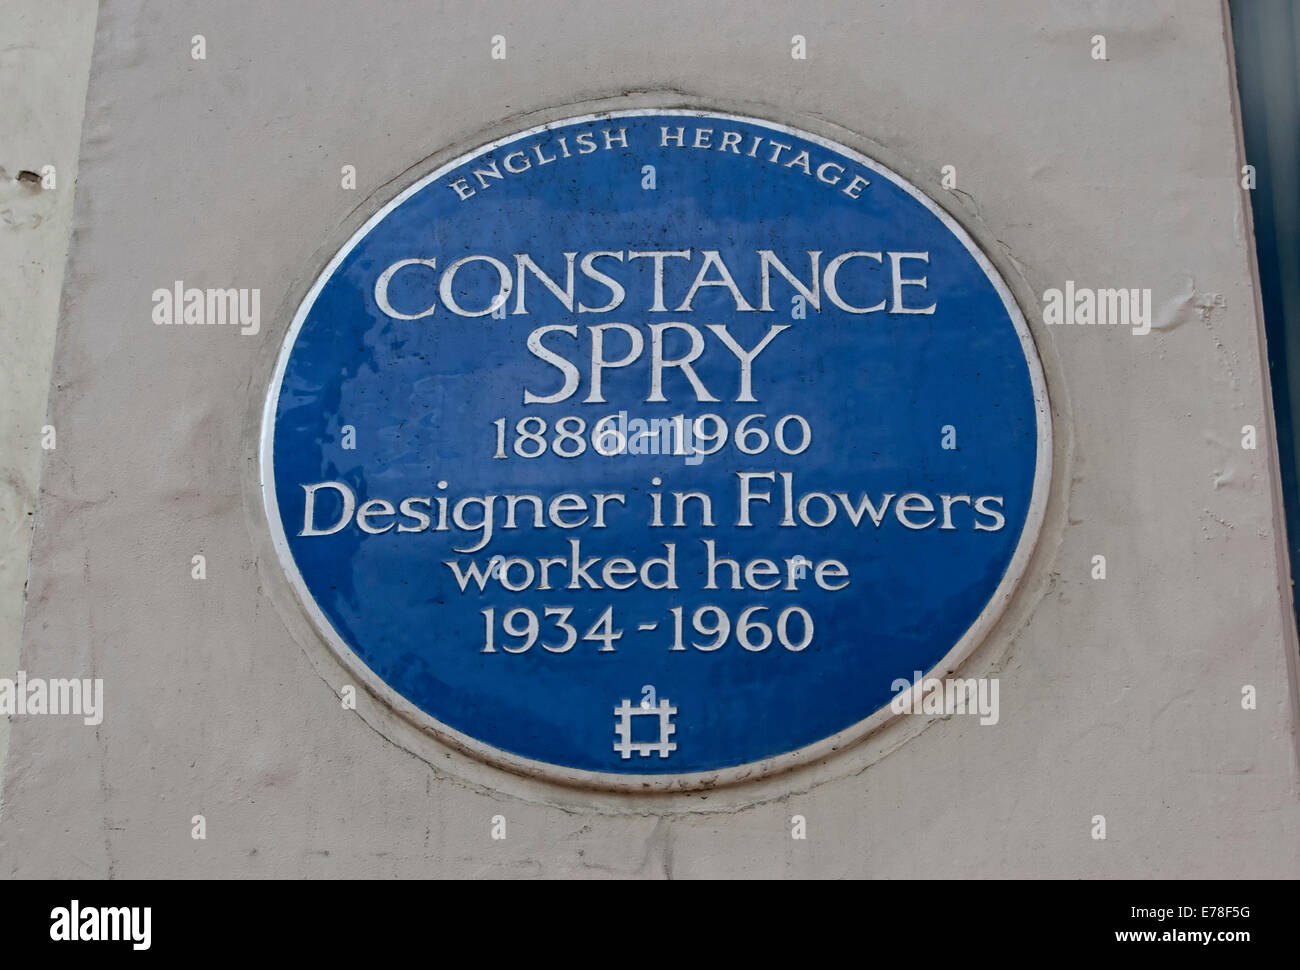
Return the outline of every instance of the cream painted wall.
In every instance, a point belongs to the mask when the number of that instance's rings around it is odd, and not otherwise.
[[[70,0],[54,4],[32,0],[5,0],[0,9],[5,24],[0,35],[0,217],[0,677],[13,678],[18,667],[29,556],[39,474],[44,455],[41,444],[46,415],[64,269],[71,230],[81,128],[97,10],[95,0]],[[55,188],[16,179],[20,171],[41,172],[45,165],[54,165]],[[9,719],[0,717],[0,778],[9,738]]]
[[[104,677],[108,713],[97,729],[68,718],[15,719],[0,822],[0,873],[13,876],[1230,876],[1300,876],[1294,625],[1279,546],[1275,451],[1240,449],[1241,425],[1271,426],[1223,13],[1218,0],[811,3],[753,6],[660,2],[338,4],[239,1],[221,6],[124,0],[105,5],[97,26],[70,260],[49,406],[60,443],[42,478],[21,664],[49,675]],[[990,729],[970,719],[905,717],[822,764],[702,796],[613,796],[528,781],[426,744],[363,695],[359,711],[343,711],[336,693],[344,675],[313,640],[273,558],[256,497],[257,410],[287,318],[324,262],[369,213],[444,152],[593,105],[746,107],[861,148],[925,189],[972,232],[1007,278],[1035,333],[1053,402],[1056,474],[1040,544],[1003,618],[964,669],[1001,678],[1002,720]],[[152,326],[150,292],[177,281],[262,288],[262,334]],[[1156,309],[1152,333],[1042,326],[1038,295],[1065,282],[1152,288]],[[940,166],[956,166],[960,192],[939,187]],[[791,35],[807,36],[809,59],[790,59]],[[340,189],[341,165],[357,166],[358,190]],[[808,840],[790,839],[791,815],[807,817]],[[189,578],[193,554],[207,556],[208,580]],[[495,34],[510,42],[507,61],[488,56]],[[205,34],[207,60],[190,59],[191,36]],[[1107,36],[1108,60],[1090,58],[1092,36]],[[489,838],[494,815],[509,820],[506,841]],[[1257,687],[1258,709],[1241,709],[1242,686]],[[1105,582],[1089,575],[1096,554],[1109,560]],[[1108,839],[1091,838],[1096,814],[1107,816]],[[206,817],[207,839],[190,838],[197,814]]]

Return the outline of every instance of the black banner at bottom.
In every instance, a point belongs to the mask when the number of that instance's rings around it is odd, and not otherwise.
[[[1295,885],[1287,882],[948,882],[937,880],[847,886],[842,883],[687,882],[678,884],[569,882],[310,882],[124,881],[10,882],[2,884],[6,955],[67,950],[81,956],[113,954],[128,958],[269,954],[365,956],[413,946],[430,934],[465,945],[488,944],[494,961],[513,949],[536,957],[560,941],[613,954],[648,946],[675,948],[687,939],[684,931],[732,950],[750,945],[767,948],[776,936],[806,948],[845,943],[863,954],[880,946],[939,946],[934,955],[1038,953],[1044,946],[1068,953],[1133,949],[1182,956],[1195,949],[1227,957],[1255,944],[1286,945],[1295,907]]]

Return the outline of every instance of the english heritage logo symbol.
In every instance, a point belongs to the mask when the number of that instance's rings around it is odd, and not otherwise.
[[[994,267],[962,229],[916,187],[850,147],[763,120],[703,111],[633,110],[567,119],[502,138],[443,164],[382,207],[342,248],[305,297],[285,338],[266,404],[261,455],[264,504],[285,573],[326,641],[373,691],[446,740],[502,766],[614,788],[687,787],[755,776],[823,755],[889,719],[896,679],[951,672],[988,631],[1024,567],[1040,524],[1050,473],[1050,420],[1042,372],[1023,316]],[[640,706],[623,697],[627,683],[656,684],[671,698]]]

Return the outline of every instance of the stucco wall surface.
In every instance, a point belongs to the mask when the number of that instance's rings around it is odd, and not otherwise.
[[[1292,622],[1279,548],[1271,434],[1223,14],[1218,2],[809,3],[778,5],[603,2],[551,3],[156,3],[122,0],[99,11],[51,405],[59,442],[43,467],[21,665],[30,675],[104,678],[106,718],[93,728],[74,718],[15,718],[0,820],[0,872],[14,876],[1242,876],[1300,876]],[[1029,319],[1045,368],[1054,418],[1054,477],[1044,528],[1024,581],[967,672],[1001,679],[1001,719],[904,717],[830,760],[755,783],[684,796],[598,793],[522,779],[416,737],[364,693],[356,711],[343,710],[336,692],[347,676],[317,643],[280,575],[257,498],[257,421],[272,362],[294,309],[326,261],[370,213],[449,153],[545,121],[598,108],[694,106],[753,113],[844,141],[910,178],[964,224],[1002,271]],[[1038,295],[1065,284],[1152,289],[1153,331],[1043,326]],[[155,327],[149,294],[178,280],[192,286],[261,288],[262,329]],[[1245,424],[1263,436],[1257,451],[1240,447]],[[790,839],[793,814],[807,818],[808,839]],[[340,187],[341,166],[356,166],[358,189]],[[942,166],[956,166],[957,191],[940,187]],[[794,34],[807,37],[807,60],[790,57]],[[206,556],[207,579],[191,579],[193,555]],[[507,38],[507,58],[489,56],[494,35]],[[1257,688],[1257,708],[1242,709],[1242,686]],[[1096,34],[1106,36],[1107,60],[1090,56]],[[507,819],[507,839],[490,838],[495,815]],[[1095,555],[1107,557],[1107,579],[1091,577]],[[194,815],[205,816],[207,839],[191,838]],[[1093,839],[1094,815],[1106,816],[1107,839]]]
[[[18,664],[29,557],[63,273],[68,251],[81,126],[97,11],[95,0],[81,0],[53,5],[31,0],[8,0],[3,9],[4,30],[0,37],[0,188],[0,565],[0,677],[14,678]],[[9,737],[9,719],[0,719],[0,771]]]

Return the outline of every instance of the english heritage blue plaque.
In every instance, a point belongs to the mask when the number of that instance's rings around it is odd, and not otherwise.
[[[771,122],[706,111],[648,110],[583,116],[527,130],[469,152],[417,181],[374,215],[335,256],[304,299],[286,336],[267,401],[262,442],[263,492],[276,545],[290,580],[323,636],[372,691],[448,742],[504,766],[599,784],[686,786],[760,774],[834,750],[888,719],[899,680],[954,667],[988,630],[1019,576],[1039,525],[1050,471],[1050,421],[1040,365],[1022,315],[994,267],[957,223],[909,182],[848,147]]]

